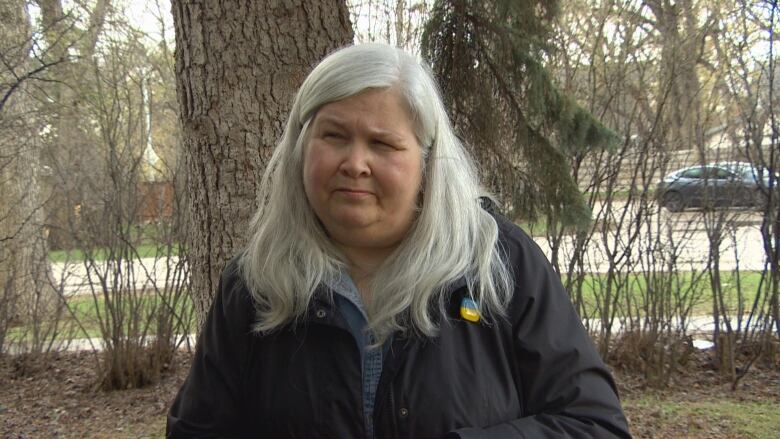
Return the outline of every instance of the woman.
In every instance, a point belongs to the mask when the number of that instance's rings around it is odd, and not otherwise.
[[[324,59],[307,78],[296,96],[283,138],[274,153],[261,185],[260,207],[252,223],[250,243],[242,254],[228,264],[198,345],[191,371],[168,416],[168,437],[359,438],[445,438],[630,437],[612,379],[589,340],[558,279],[538,247],[510,221],[489,211],[470,159],[453,132],[432,77],[416,59],[396,48],[372,44],[345,48]]]

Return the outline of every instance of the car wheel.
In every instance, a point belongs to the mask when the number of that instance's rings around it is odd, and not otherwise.
[[[680,212],[685,206],[684,200],[679,192],[667,192],[663,198],[663,205],[668,211],[673,212]]]

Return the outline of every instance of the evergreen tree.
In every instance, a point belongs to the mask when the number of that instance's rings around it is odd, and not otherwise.
[[[552,23],[559,9],[558,0],[438,0],[423,35],[422,54],[431,65],[438,80],[456,128],[463,136],[480,166],[485,181],[498,198],[505,212],[513,218],[535,219],[542,214],[566,225],[587,224],[590,213],[570,172],[569,159],[590,149],[607,147],[615,141],[614,134],[570,98],[560,93],[542,62],[552,49],[547,43],[552,31]]]

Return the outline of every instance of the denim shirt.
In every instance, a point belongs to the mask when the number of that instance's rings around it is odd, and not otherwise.
[[[359,349],[362,366],[362,386],[364,423],[366,434],[366,439],[374,439],[373,413],[377,387],[381,376],[383,357],[390,344],[388,339],[381,349],[368,347],[376,341],[373,335],[367,328],[367,318],[361,297],[354,283],[347,273],[342,272],[339,278],[327,284],[335,294],[333,296],[336,308],[341,312]]]

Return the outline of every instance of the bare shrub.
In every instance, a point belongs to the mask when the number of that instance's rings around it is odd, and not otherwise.
[[[58,218],[58,223],[68,225],[59,231],[63,241],[71,244],[75,276],[81,280],[64,302],[84,334],[81,342],[93,348],[99,377],[98,387],[106,390],[139,387],[155,382],[170,365],[176,349],[189,341],[193,309],[189,301],[189,270],[182,240],[181,205],[181,179],[175,153],[157,154],[153,144],[156,138],[176,141],[160,129],[178,130],[178,126],[154,127],[151,111],[160,107],[158,92],[172,76],[165,77],[167,65],[155,65],[154,56],[165,58],[169,53],[152,54],[138,42],[136,34],[121,23],[111,24],[114,37],[108,38],[96,47],[96,55],[85,75],[94,88],[82,96],[83,117],[95,130],[85,130],[81,145],[89,170],[74,176],[66,162],[52,173],[67,190],[61,192],[61,203],[67,207]]]
[[[771,114],[773,65],[775,58],[771,53],[765,60],[746,48],[754,45],[762,29],[771,29],[777,6],[757,10],[747,2],[735,1],[735,8],[687,3],[674,10],[661,2],[604,6],[593,2],[587,14],[574,4],[564,10],[557,45],[566,48],[550,61],[564,90],[572,94],[624,139],[622,144],[612,150],[569,155],[569,162],[577,183],[586,196],[592,214],[590,226],[578,229],[562,226],[556,211],[549,211],[543,225],[551,261],[561,275],[578,312],[596,340],[603,357],[609,361],[642,369],[650,386],[666,386],[687,353],[690,337],[710,338],[717,346],[715,364],[736,384],[753,362],[743,352],[767,352],[771,344],[778,284],[774,276],[779,218],[772,202],[764,202],[760,221],[767,263],[757,288],[746,286],[741,280],[755,275],[753,264],[747,272],[741,262],[747,258],[738,241],[754,224],[754,214],[744,210],[713,208],[716,200],[704,196],[703,209],[678,213],[664,209],[655,188],[665,175],[682,167],[738,160],[760,164],[757,168],[777,170],[777,129]],[[718,68],[697,69],[697,64],[717,57]],[[708,185],[722,184],[714,174]],[[767,201],[776,193],[767,189]],[[766,132],[775,134],[767,143]],[[764,347],[755,349],[761,339]]]
[[[658,388],[667,387],[675,372],[686,367],[689,363],[694,350],[691,337],[678,334],[651,333],[642,331],[629,331],[616,337],[611,352],[612,364],[623,369],[634,371],[642,374],[648,386]]]

